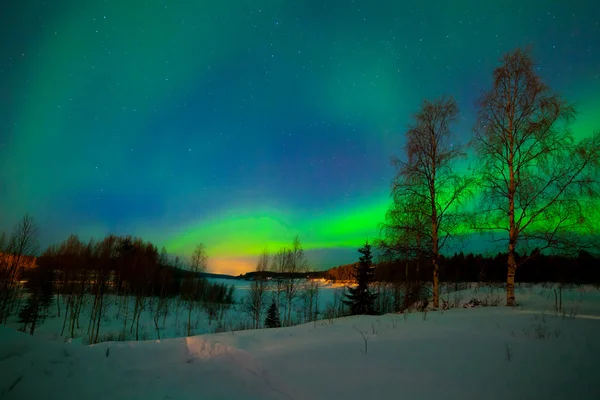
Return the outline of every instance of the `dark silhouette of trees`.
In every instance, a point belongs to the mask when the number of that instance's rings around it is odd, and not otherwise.
[[[354,276],[357,283],[356,288],[348,287],[349,293],[345,295],[347,300],[343,300],[344,304],[349,305],[352,315],[370,315],[375,314],[374,303],[377,295],[372,293],[369,288],[369,284],[373,281],[374,275],[374,269],[372,261],[371,246],[367,243],[363,247],[358,250],[361,254],[358,265],[355,268],[355,272]]]
[[[47,263],[53,265],[57,273],[56,281],[57,285],[57,302],[60,303],[60,296],[62,296],[65,309],[61,335],[63,335],[67,326],[71,337],[74,337],[75,327],[79,325],[79,316],[82,308],[84,296],[86,295],[87,269],[86,265],[90,261],[89,248],[79,240],[77,236],[71,235],[68,239],[61,243],[53,249],[47,250],[43,258],[43,263]]]
[[[600,256],[583,250],[576,255],[566,255],[538,254],[535,249],[529,254],[517,254],[516,259],[520,263],[518,281],[525,283],[540,283],[591,284],[596,285],[600,284]],[[444,266],[444,273],[440,278],[454,282],[468,282],[493,283],[506,282],[506,267],[507,257],[506,253],[500,253],[489,255],[456,253],[451,256],[440,256]],[[424,281],[431,278],[431,264],[418,269],[420,275],[416,277],[418,259],[398,259],[382,261],[374,265],[375,281],[380,282],[402,282],[406,279],[405,272],[408,263],[409,278]],[[336,280],[337,274],[330,271],[339,271],[340,267],[336,267],[326,272],[328,279]],[[349,281],[345,277],[338,279],[343,282]],[[349,264],[346,268],[354,268],[355,264]],[[411,302],[417,301],[411,296]],[[528,258],[526,263],[521,262]]]
[[[302,283],[306,278],[308,271],[308,266],[300,240],[297,235],[293,241],[291,248],[284,247],[274,254],[271,266],[271,271],[276,273],[274,280],[274,296],[279,307],[283,301],[284,309],[283,321],[287,326],[291,325],[292,315],[292,308],[302,288]]]
[[[576,143],[566,124],[574,118],[574,108],[549,89],[535,72],[531,56],[526,52],[519,49],[505,55],[500,66],[494,72],[493,86],[481,99],[473,144],[480,166],[477,170],[479,185],[482,189],[481,203],[473,222],[473,228],[487,232],[501,232],[507,246],[506,306],[515,306],[514,284],[517,267],[530,258],[517,259],[517,251],[524,253],[533,248],[538,248],[538,254],[545,250],[574,253],[588,245],[587,241],[597,229],[589,210],[595,203],[598,193],[598,168],[600,160],[600,133]]]
[[[244,308],[246,312],[252,320],[253,328],[256,329],[260,328],[263,314],[267,299],[268,289],[268,281],[264,275],[256,274],[250,285],[250,289],[247,294],[244,300]],[[261,273],[267,271],[270,262],[269,253],[265,250],[260,256],[255,271]]]
[[[397,173],[392,186],[392,193],[394,204],[389,214],[386,229],[388,247],[399,246],[412,253],[425,253],[432,263],[433,277],[433,307],[439,307],[439,272],[440,254],[449,237],[454,234],[462,217],[456,213],[456,208],[467,193],[470,181],[454,171],[455,162],[465,155],[451,130],[451,125],[455,122],[458,115],[458,108],[453,98],[441,98],[433,101],[425,101],[414,117],[415,121],[406,133],[406,155],[405,159],[395,158]]]
[[[292,306],[298,296],[305,278],[306,277],[299,274],[308,272],[308,266],[300,240],[298,236],[295,236],[291,247],[287,252],[288,261],[286,264],[286,276],[284,287],[284,295],[286,308],[285,321],[286,325],[290,327],[292,320]]]
[[[38,227],[32,217],[27,213],[17,224],[12,233],[8,239],[2,239],[5,243],[0,260],[0,321],[6,324],[8,318],[14,310],[17,300],[20,298],[19,274],[24,266],[30,260],[30,256],[34,256],[38,249]]]
[[[0,233],[0,252],[4,253],[4,247],[5,249],[7,239],[6,236],[5,232],[1,232],[3,233]]]
[[[187,336],[191,336],[191,316],[194,309],[198,308],[199,304],[202,299],[202,291],[204,279],[199,276],[199,272],[205,272],[208,258],[204,244],[200,243],[195,248],[192,255],[190,265],[190,270],[186,273],[185,278],[182,284],[182,297],[187,312]]]
[[[87,333],[89,342],[95,344],[98,340],[102,317],[104,314],[106,306],[106,296],[109,291],[109,287],[111,272],[115,269],[115,265],[118,253],[119,239],[113,235],[109,235],[100,242],[95,243],[92,249],[89,262],[90,262],[89,275],[90,275],[89,290],[83,292],[88,292],[91,297],[91,307]]]
[[[197,274],[201,272],[205,272],[207,267],[208,258],[206,250],[206,246],[202,243],[199,243],[194,249],[191,257],[190,266],[191,271]]]
[[[403,308],[407,308],[421,297],[423,287],[421,278],[422,264],[428,256],[432,245],[430,241],[431,237],[427,232],[430,226],[425,208],[426,204],[421,202],[417,197],[411,199],[406,193],[394,197],[394,201],[386,213],[385,222],[380,225],[382,237],[378,242],[381,260],[387,261],[404,260],[404,301]],[[398,284],[399,280],[390,278],[380,273],[375,276],[379,280],[387,280]]]
[[[43,322],[49,311],[49,308],[52,303],[54,295],[53,291],[54,271],[50,266],[38,266],[27,272],[27,282],[25,286],[29,293],[25,304],[19,313],[19,323],[23,324],[20,330],[24,332],[29,328],[30,335],[33,335],[36,328]]]
[[[154,273],[153,280],[157,280],[159,283],[154,292],[155,296],[150,299],[149,305],[158,340],[160,340],[160,331],[159,322],[161,315],[163,318],[163,325],[165,324],[169,306],[169,300],[168,296],[169,284],[173,279],[172,272],[169,268],[169,259],[167,251],[165,247],[162,247],[158,261],[158,268],[154,268]]]
[[[266,328],[277,328],[281,326],[281,324],[279,314],[279,310],[276,302],[273,298],[272,302],[267,311],[267,315],[264,324]]]
[[[320,286],[318,281],[314,279],[307,279],[303,288],[300,294],[300,298],[302,302],[302,309],[304,320],[307,322],[314,321],[317,319],[319,312],[319,302]]]
[[[274,275],[273,276],[273,295],[277,304],[277,307],[280,307],[282,302],[282,296],[284,289],[285,282],[285,278],[287,271],[287,265],[289,262],[289,257],[287,248],[282,248],[273,254],[271,265],[271,271]]]
[[[107,295],[115,295],[114,301],[117,306],[117,317],[122,323],[121,340],[130,336],[136,340],[140,340],[140,320],[143,313],[149,311],[154,323],[157,336],[160,337],[159,319],[162,315],[164,327],[169,299],[174,297],[187,298],[189,292],[193,297],[193,309],[202,302],[207,310],[218,312],[219,308],[233,303],[233,286],[210,282],[201,276],[201,271],[206,263],[205,253],[196,252],[194,267],[197,272],[185,268],[175,259],[170,259],[165,248],[159,252],[153,244],[131,236],[121,237],[110,235],[99,241],[81,242],[77,236],[71,235],[68,239],[57,245],[50,246],[38,260],[38,265],[52,269],[55,273],[55,285],[57,310],[64,309],[62,335],[66,334],[73,338],[78,331],[86,335],[90,344],[99,341],[103,318],[109,303]],[[82,311],[89,309],[90,313],[86,321],[81,320]],[[186,281],[192,283],[192,291],[188,292]]]

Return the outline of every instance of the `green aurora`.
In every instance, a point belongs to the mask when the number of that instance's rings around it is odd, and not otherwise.
[[[403,132],[423,99],[452,94],[461,107],[461,121],[454,127],[461,142],[469,141],[479,94],[491,85],[492,73],[502,54],[520,46],[530,46],[546,83],[576,105],[579,113],[571,128],[579,139],[600,128],[600,63],[598,7],[588,2],[507,2],[490,4],[472,1],[422,3],[415,1],[286,1],[282,0],[194,2],[158,0],[55,2],[13,1],[0,18],[1,49],[0,88],[0,231],[7,231],[27,211],[40,223],[43,246],[65,239],[69,233],[98,237],[110,232],[140,236],[185,257],[199,241],[206,243],[214,272],[238,273],[253,268],[257,253],[288,245],[297,233],[308,252],[312,267],[321,269],[355,260],[357,247],[377,236],[389,202],[389,186],[394,174],[389,158],[402,153]]]

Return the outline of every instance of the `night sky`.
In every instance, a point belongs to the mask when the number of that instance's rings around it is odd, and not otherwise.
[[[321,269],[353,261],[362,242],[376,237],[388,205],[390,184],[394,174],[389,158],[402,152],[404,130],[424,99],[450,94],[457,99],[462,115],[455,131],[462,142],[470,139],[478,96],[491,85],[492,72],[503,54],[520,46],[530,46],[544,81],[575,104],[580,114],[572,127],[579,138],[600,127],[600,6],[593,1],[357,1],[225,0],[212,1],[124,0],[47,1],[7,0],[0,10],[0,230],[9,231],[21,215],[29,211],[39,224],[42,247],[76,233],[84,240],[110,233],[139,235],[175,254],[187,256],[198,241],[206,244],[213,272],[239,273],[254,268],[256,255],[266,248],[273,252],[299,234],[313,267]]]

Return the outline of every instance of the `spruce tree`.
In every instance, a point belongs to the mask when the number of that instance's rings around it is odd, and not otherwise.
[[[369,288],[369,284],[374,278],[374,267],[372,261],[371,245],[367,244],[358,250],[363,255],[359,258],[359,262],[354,268],[354,276],[358,285],[354,288],[348,288],[349,294],[344,295],[348,300],[343,300],[344,304],[350,306],[351,315],[371,315],[376,314],[374,307],[374,301],[378,295],[370,292]]]
[[[267,314],[265,321],[265,327],[270,328],[276,328],[281,326],[278,307],[274,299],[268,309]]]

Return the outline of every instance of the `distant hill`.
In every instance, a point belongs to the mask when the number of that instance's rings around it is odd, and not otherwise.
[[[589,283],[600,284],[600,258],[595,255],[581,250],[577,255],[572,257],[541,254],[519,267],[517,278],[519,282],[542,282]],[[440,280],[448,282],[506,282],[506,254],[500,253],[495,255],[465,254],[461,253],[441,257]],[[379,282],[406,282],[408,272],[408,280],[431,281],[432,272],[430,260],[422,259],[385,261],[375,263],[375,280]],[[354,268],[358,263],[351,263],[334,267],[324,271],[314,271],[292,274],[294,278],[324,279],[346,283],[354,281]],[[205,273],[198,274],[207,278],[253,280],[259,277],[270,279],[288,275],[270,271],[260,272],[251,271],[237,276],[223,274]]]
[[[279,273],[270,271],[260,272],[253,271],[237,276],[236,279],[250,280],[254,280],[258,277],[267,278],[273,279],[280,276],[291,276],[295,278],[301,278],[316,279],[325,278],[327,271],[312,271],[300,273]]]
[[[347,281],[354,281],[354,267],[359,263],[352,263],[348,264],[342,265],[324,271],[325,276],[323,277],[328,280]]]
[[[217,279],[240,279],[239,276],[236,276],[224,274],[220,274],[205,272],[200,272],[202,273],[198,273],[199,277]]]

